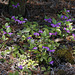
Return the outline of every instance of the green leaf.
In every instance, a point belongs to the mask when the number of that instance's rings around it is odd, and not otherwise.
[[[52,57],[49,57],[48,60],[48,62],[52,61]]]
[[[9,24],[10,23],[5,23],[5,26],[8,26]]]
[[[45,31],[41,34],[44,38],[46,35],[46,31]]]
[[[19,75],[19,72],[17,70],[14,75]]]
[[[40,59],[41,63],[43,60],[42,56]]]
[[[18,18],[22,21],[25,19],[22,17]]]
[[[46,68],[45,67],[41,67],[42,71],[46,71]]]
[[[41,44],[37,47],[42,48],[43,45]]]
[[[8,18],[4,18],[8,21],[10,21],[10,19]]]
[[[29,28],[25,29],[23,29],[23,32],[30,32],[31,29]]]
[[[6,29],[7,34],[8,33],[11,32],[11,28],[9,27],[7,28]]]
[[[55,24],[58,22],[53,18],[52,17],[52,22]]]
[[[9,73],[9,75],[15,75],[13,73]]]
[[[2,35],[2,39],[5,41],[6,40],[5,35]]]

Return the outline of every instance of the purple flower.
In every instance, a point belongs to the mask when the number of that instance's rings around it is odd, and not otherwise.
[[[51,52],[55,52],[55,50],[48,50]]]
[[[54,61],[52,61],[50,62],[48,63],[53,65]]]
[[[6,26],[6,28],[10,27],[11,26]]]
[[[37,49],[37,47],[32,48],[35,49]]]
[[[7,34],[7,32],[3,31],[3,34]]]
[[[18,6],[20,6],[18,2],[17,5]]]
[[[55,27],[55,24],[51,24],[52,27]]]
[[[24,20],[27,21],[26,17]]]
[[[44,48],[48,50],[49,50],[49,47],[42,46],[42,48]]]
[[[59,23],[56,24],[61,25],[60,21]]]
[[[72,34],[72,35],[74,38],[75,41],[75,34]]]
[[[11,19],[16,20],[14,15],[13,17],[12,15]]]
[[[29,39],[31,39],[31,37],[26,38]]]
[[[18,2],[16,5],[12,5],[13,8],[18,8],[16,7],[20,6]]]
[[[22,21],[22,24],[26,22],[27,21]]]
[[[13,33],[7,33],[11,36]]]
[[[57,35],[57,32],[55,32],[54,35]]]
[[[65,17],[63,16],[62,14],[61,18]]]
[[[34,33],[35,36],[39,36],[39,33]]]
[[[43,33],[43,31],[41,30],[39,30],[39,33]]]
[[[66,19],[68,19],[68,17],[66,16],[63,17]]]
[[[50,36],[54,34],[53,33],[49,33]]]
[[[45,21],[51,23],[52,19],[50,18],[48,19],[44,19]]]
[[[64,29],[65,30],[66,30],[65,26]]]
[[[66,10],[66,12],[70,12],[70,10]]]
[[[65,32],[70,33],[70,31],[68,30]]]
[[[22,65],[21,65],[19,66],[18,67],[18,68],[23,69]]]
[[[67,21],[71,21],[71,19],[67,19],[69,20],[65,20]]]

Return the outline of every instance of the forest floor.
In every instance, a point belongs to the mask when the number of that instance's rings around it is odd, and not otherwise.
[[[29,21],[33,22],[34,21],[38,22],[41,27],[42,25],[46,24],[44,21],[45,16],[47,16],[51,18],[56,18],[57,20],[56,15],[61,9],[61,7],[57,12],[57,9],[56,8],[50,9],[48,5],[44,5],[44,6],[37,4],[39,5],[35,5],[31,4],[32,5],[28,4],[27,5],[27,9],[28,7],[27,11],[28,15],[27,16]],[[47,75],[75,75],[75,63],[73,64],[69,62],[64,62],[64,58],[60,59],[57,57],[56,56],[55,64],[51,66],[51,73],[49,74],[45,74]],[[14,68],[15,64],[17,63],[17,59],[15,58],[10,54],[11,55],[9,55],[5,57],[3,57],[0,55],[0,75],[8,75],[9,72],[13,73],[13,72],[18,69]],[[74,46],[75,49],[75,41],[73,42],[72,40],[71,42],[69,38],[67,38],[65,42],[65,40],[61,41],[61,47],[64,48],[62,46],[63,44],[68,47],[68,50],[72,50]],[[14,28],[14,24],[12,25],[10,25],[13,30],[14,33],[24,28],[22,27],[24,26],[18,25],[17,24]],[[4,24],[8,22],[5,18],[7,16],[3,15],[5,16],[0,16],[0,25],[6,25]],[[75,18],[75,10],[70,10],[70,14],[69,15],[73,18]],[[16,39],[17,37],[15,34],[13,38],[9,37],[9,40],[4,43],[5,44],[9,43],[8,44],[8,46],[12,44],[8,42],[10,41],[14,38]],[[0,50],[0,54],[1,52],[2,51],[6,50],[2,48],[4,47],[3,46],[5,45],[3,45]],[[39,74],[41,73],[35,72],[38,74],[32,74],[35,75],[45,75],[43,74]],[[15,61],[11,64],[9,64],[11,58],[12,61]],[[74,19],[73,23],[74,29],[75,27],[75,21]],[[75,62],[75,54],[72,58]],[[1,39],[2,38],[2,34],[0,31],[0,37]],[[0,39],[0,45],[1,44],[4,42]],[[18,44],[22,46],[22,43]],[[39,65],[38,69],[39,71],[39,67],[40,67]],[[1,30],[2,26],[0,28]],[[19,74],[22,75],[24,74]],[[33,73],[35,73],[34,71]],[[27,73],[26,75],[28,75]]]

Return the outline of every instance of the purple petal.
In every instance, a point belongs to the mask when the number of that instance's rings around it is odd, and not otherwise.
[[[29,39],[31,39],[31,37],[26,38]]]
[[[39,30],[39,33],[43,33],[43,31],[41,30]]]
[[[68,30],[65,32],[70,33],[70,31]]]
[[[51,52],[55,52],[55,50],[48,50]]]
[[[54,62],[55,61],[51,61],[50,63],[49,61],[49,64],[53,64]]]
[[[3,31],[3,34],[7,34],[7,32]]]
[[[32,48],[35,49],[37,49],[37,47]]]
[[[65,26],[64,29],[65,30],[66,30]]]
[[[70,10],[66,10],[66,12],[70,12]]]
[[[6,28],[10,27],[11,26],[6,26]]]
[[[7,33],[11,36],[13,33]]]
[[[22,65],[21,65],[17,68],[23,69]]]

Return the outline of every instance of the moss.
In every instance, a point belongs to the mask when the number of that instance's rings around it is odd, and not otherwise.
[[[55,55],[59,57],[57,58],[63,59],[61,58],[65,59],[62,61],[71,62],[69,63],[74,64],[74,62],[75,64],[74,59],[70,50],[68,49],[61,49],[57,51],[56,50]]]

